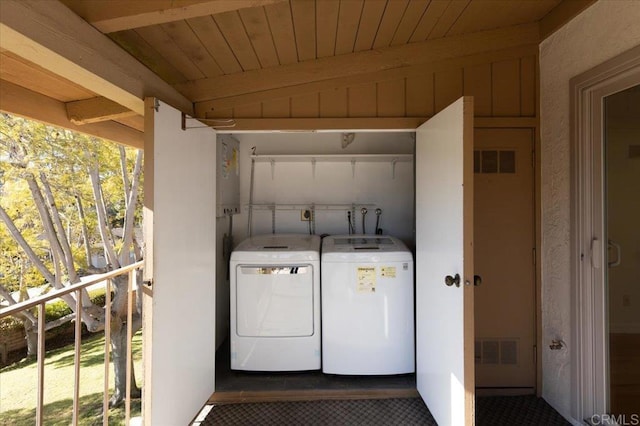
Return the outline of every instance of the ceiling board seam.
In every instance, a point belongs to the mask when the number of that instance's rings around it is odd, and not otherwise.
[[[269,19],[268,14],[264,6],[261,8],[266,20],[267,26],[269,30],[269,34],[276,56],[278,59],[278,64],[280,65],[282,64],[281,60],[277,47],[276,42],[273,36],[273,33]]]
[[[183,20],[193,35],[200,43],[203,46],[204,50],[209,56],[219,69],[220,73],[219,75],[224,75],[224,71],[220,65],[215,59],[215,58],[209,51],[206,46],[198,36],[189,23],[188,20]],[[194,65],[197,68],[202,72],[205,77],[209,76],[208,72],[200,67],[197,62],[191,60],[190,54],[188,58]]]
[[[334,43],[332,55],[336,56],[335,55],[337,44],[338,33],[339,21],[340,13],[342,2],[343,1],[338,1],[338,9],[336,21],[335,32]]]
[[[416,21],[411,32],[407,37],[406,41],[402,43],[395,43],[396,44],[407,44],[411,42],[411,39],[415,33],[420,23],[424,17],[424,15],[431,4],[431,0],[427,0],[428,2],[423,7],[419,17]],[[413,0],[410,0],[405,11],[400,20],[400,25],[404,19],[405,15],[406,15],[410,5]],[[397,34],[395,34],[391,40],[391,45],[394,45],[394,40],[395,40]],[[397,33],[397,29],[396,32]]]
[[[218,29],[219,32],[227,45],[228,46],[231,53],[237,62],[240,68],[244,71],[245,71],[241,61],[240,60],[236,54],[235,51],[229,42],[229,41],[220,27],[220,26],[213,15],[210,15],[211,19],[213,23]]]
[[[318,41],[317,28],[318,26],[317,21],[318,23],[317,16],[317,2],[314,1],[314,30],[313,32],[315,36],[314,39],[314,53],[313,57],[318,60]]]
[[[376,34],[372,42],[372,45],[368,48],[374,48],[372,47],[376,45],[376,41],[378,38],[379,33],[380,35],[380,28],[384,19],[385,14],[386,14],[389,3],[389,0],[387,0],[385,4],[385,7],[378,23],[377,29],[376,30]]]
[[[300,62],[300,57],[298,45],[298,38],[295,24],[294,20],[294,16],[292,4],[292,1],[289,1],[289,6],[290,12],[291,22],[295,44],[296,52],[296,58],[297,62]]]
[[[465,12],[469,6],[471,1],[472,0],[467,0],[467,2],[465,6],[452,23],[449,27],[445,33],[445,36],[448,36],[451,30],[455,25],[460,18]]]
[[[426,37],[425,40],[430,40],[433,32],[438,25],[438,24],[444,15],[445,17],[446,12],[452,4],[452,0],[450,0],[446,7],[442,12],[433,25]]]
[[[355,35],[353,39],[353,43],[352,45],[351,52],[355,52],[355,47],[358,37],[358,33],[359,33],[363,15],[365,2],[363,0],[362,5],[360,11],[357,28]],[[385,4],[385,10],[386,8],[386,2]],[[379,29],[379,25],[378,23],[378,27]]]
[[[390,37],[390,41],[389,45],[392,45],[395,38],[402,22],[407,12],[408,8],[412,1],[408,1],[405,6],[404,10],[391,38]]]
[[[239,11],[235,11],[242,25],[242,29],[243,29],[255,56],[258,63],[259,63],[261,68],[265,68],[264,64],[262,62],[254,44],[248,31],[245,23]]]
[[[423,10],[421,15],[419,19],[417,21],[415,26],[412,31],[407,40],[407,44],[410,43],[415,34],[415,33],[419,26],[421,21],[424,19],[426,14],[433,2],[433,0],[430,0],[429,2]]]
[[[194,30],[189,22],[189,20],[185,20],[186,23],[189,28],[193,33],[196,38],[201,43],[204,48],[204,50],[208,53],[212,60],[218,67],[223,75],[226,73],[220,63],[216,60],[215,56],[210,52],[208,47],[206,43],[200,38],[195,30]]]
[[[279,65],[282,65],[282,59],[280,55],[278,47],[273,35],[272,25],[269,18],[269,14],[267,12],[265,7],[263,6],[262,8],[264,13],[271,38],[275,50],[276,56],[278,60]]]

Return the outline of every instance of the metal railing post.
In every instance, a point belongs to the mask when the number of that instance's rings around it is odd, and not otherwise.
[[[41,426],[43,425],[44,380],[45,354],[45,303],[43,302],[38,305],[38,336],[37,359],[38,383],[36,411],[36,425]]]
[[[73,412],[72,421],[74,426],[78,425],[79,419],[79,408],[80,374],[80,362],[82,339],[82,326],[81,313],[83,308],[82,303],[82,294],[80,289],[75,292],[76,298],[75,327],[75,343],[74,347],[75,351],[74,356],[74,383],[73,406]]]
[[[111,307],[111,280],[110,278],[106,280],[105,291],[105,326],[104,330],[105,334],[105,343],[104,347],[105,351],[104,360],[104,385],[103,408],[103,425],[108,426],[109,406],[109,373],[110,355]]]
[[[133,363],[132,362],[132,329],[133,307],[133,284],[136,272],[134,269],[128,272],[127,295],[127,339],[126,362],[126,379],[125,412],[125,425],[129,425],[130,417],[131,391],[131,379]]]

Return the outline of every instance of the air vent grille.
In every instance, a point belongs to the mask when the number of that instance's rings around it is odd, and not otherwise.
[[[475,360],[476,364],[511,365],[518,365],[518,339],[493,339],[480,339],[475,341]]]
[[[474,150],[474,173],[489,174],[493,174],[497,173],[504,174],[512,174],[516,173],[516,152],[513,150]]]

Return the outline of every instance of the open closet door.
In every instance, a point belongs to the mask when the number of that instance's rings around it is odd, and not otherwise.
[[[473,98],[464,96],[416,129],[416,359],[417,389],[439,425],[471,425],[475,423],[474,342],[474,315],[473,230]]]
[[[166,104],[152,98],[145,100],[145,218],[145,271],[147,280],[152,280],[152,287],[145,286],[144,309],[144,421],[150,425],[188,425],[214,391],[215,342],[216,212],[216,134],[212,129],[202,128],[183,130],[181,112]]]

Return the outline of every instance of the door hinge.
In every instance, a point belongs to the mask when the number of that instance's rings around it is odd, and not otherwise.
[[[537,365],[537,345],[533,345],[533,359],[534,365]]]
[[[535,246],[532,250],[532,255],[533,257],[532,262],[535,267],[536,265],[536,261],[537,263],[536,256],[537,258],[536,253],[536,249]]]

